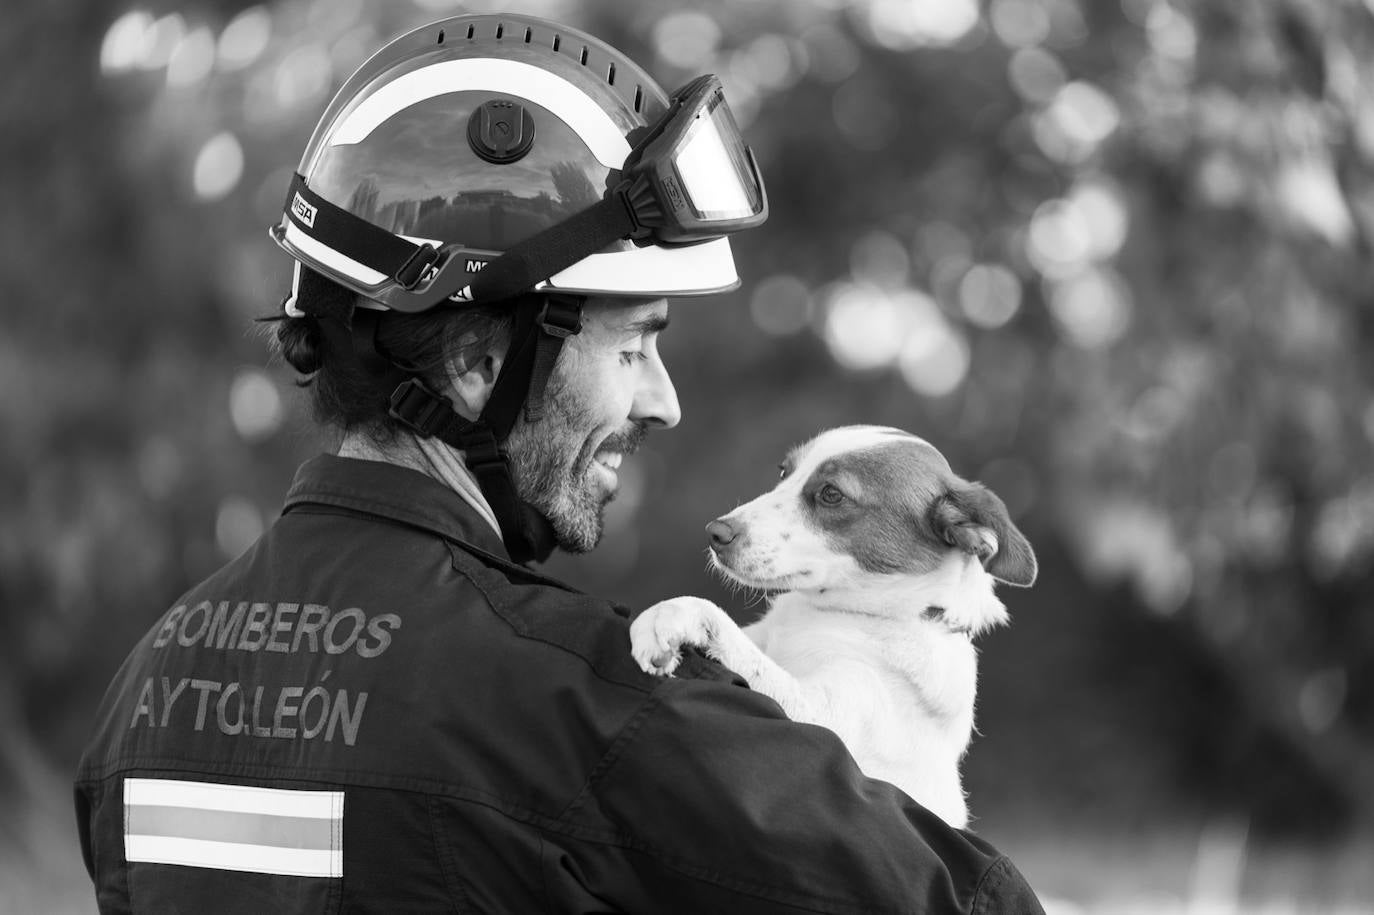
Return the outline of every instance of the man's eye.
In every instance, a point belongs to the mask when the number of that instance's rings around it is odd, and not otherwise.
[[[635,362],[647,360],[647,356],[644,352],[636,350],[637,351],[624,351],[619,354],[622,365],[629,365]]]
[[[787,469],[786,465],[779,465],[779,479],[785,479],[787,475]]]
[[[834,506],[839,504],[844,501],[844,494],[836,487],[832,484],[826,483],[819,491],[817,495],[818,502],[830,506]]]

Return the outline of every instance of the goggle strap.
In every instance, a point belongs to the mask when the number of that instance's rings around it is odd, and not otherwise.
[[[520,242],[489,263],[461,296],[468,301],[496,301],[507,299],[525,291],[619,239],[643,234],[621,189],[616,189],[607,197],[568,218]],[[295,173],[289,190],[286,210],[297,223],[313,237],[343,255],[389,277],[409,290],[423,278],[426,268],[439,259],[439,252],[429,245],[416,245],[335,205],[309,190],[302,175]],[[437,300],[447,297],[445,293],[435,290]],[[295,204],[299,198],[306,207]]]
[[[513,246],[488,264],[469,285],[463,298],[475,301],[500,301],[527,290],[587,257],[602,250],[614,241],[640,234],[640,228],[622,191],[617,188],[607,197],[563,221],[543,230]]]
[[[405,288],[413,288],[424,275],[426,268],[438,260],[439,252],[429,244],[417,245],[339,207],[311,191],[302,175],[295,173],[288,191],[286,211],[302,230],[337,252],[394,280]]]

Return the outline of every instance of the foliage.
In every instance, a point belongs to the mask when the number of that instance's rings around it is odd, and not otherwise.
[[[1041,552],[1043,579],[1031,592],[1007,595],[1017,625],[987,640],[980,740],[969,759],[974,804],[992,823],[1059,810],[1117,825],[1205,809],[1253,819],[1260,831],[1334,833],[1374,822],[1374,410],[1370,258],[1374,227],[1374,5],[1356,0],[1124,0],[1119,5],[1060,0],[783,2],[572,6],[545,0],[522,8],[580,25],[623,48],[669,85],[710,69],[722,74],[767,176],[771,221],[735,244],[746,285],[717,303],[682,303],[665,345],[687,418],[625,467],[626,488],[603,550],[553,567],[576,582],[636,604],[690,590],[748,610],[700,571],[701,524],[767,485],[781,449],[825,426],[866,420],[901,425],[936,442],[959,470],[1001,492]],[[8,725],[0,757],[20,795],[47,792],[50,759],[69,770],[98,695],[128,646],[178,592],[244,546],[276,510],[295,462],[320,447],[284,367],[272,366],[250,319],[271,312],[287,286],[287,265],[266,237],[314,118],[345,75],[386,38],[451,10],[437,3],[203,3],[164,15],[69,0],[21,6],[3,32],[0,264],[10,302],[0,341],[0,612],[11,635],[0,650],[0,720]]]

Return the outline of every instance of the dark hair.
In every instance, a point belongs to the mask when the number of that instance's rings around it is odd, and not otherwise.
[[[371,369],[354,353],[350,335],[342,321],[358,298],[352,293],[335,287],[341,297],[332,307],[298,302],[308,314],[301,317],[277,316],[267,320],[276,325],[276,348],[285,361],[303,376],[297,383],[310,391],[314,417],[318,422],[364,433],[379,443],[389,442],[401,428],[388,413],[390,395],[396,383],[396,373],[380,373]],[[440,391],[448,384],[446,360],[461,350],[473,358],[487,352],[490,347],[508,339],[512,322],[509,306],[501,304],[489,306],[439,307],[420,313],[384,312],[378,318],[375,339],[376,348],[393,364]],[[336,324],[335,332],[326,332],[325,321]],[[321,311],[339,317],[316,317]]]

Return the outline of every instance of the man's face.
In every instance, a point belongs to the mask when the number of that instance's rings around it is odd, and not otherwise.
[[[681,418],[676,393],[657,349],[659,333],[667,326],[667,300],[636,300],[603,298],[586,301],[582,332],[566,341],[545,393],[546,408],[543,418],[531,425],[522,416],[507,441],[519,495],[548,518],[564,551],[585,552],[594,548],[602,536],[604,507],[616,494],[620,460],[638,448],[650,427],[673,428]]]

